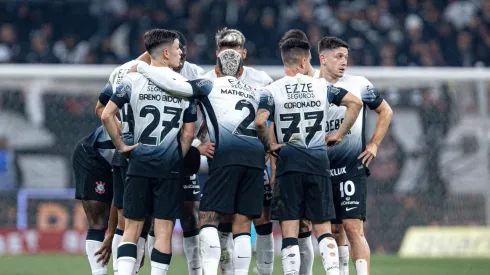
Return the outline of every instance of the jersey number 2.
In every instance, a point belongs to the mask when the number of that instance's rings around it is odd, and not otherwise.
[[[300,129],[298,126],[301,120],[301,113],[292,113],[290,114],[280,114],[280,121],[292,121],[288,128],[281,128],[281,130],[284,135],[283,142],[287,143],[290,139],[293,134],[300,133]],[[304,112],[304,119],[307,120],[315,119],[314,125],[306,127],[305,128],[306,133],[308,133],[305,140],[307,146],[316,133],[322,130],[321,122],[324,115],[324,111],[315,111],[311,112]]]
[[[163,113],[168,114],[174,115],[170,121],[162,121],[161,124],[163,127],[159,137],[150,136],[152,132],[156,129],[160,122],[160,110],[156,107],[152,105],[146,105],[140,112],[140,117],[144,118],[149,114],[153,115],[153,119],[151,122],[143,131],[139,140],[142,144],[149,145],[157,145],[161,143],[165,138],[168,133],[174,128],[179,128],[179,121],[182,113],[182,109],[180,108],[165,106]]]
[[[252,137],[257,137],[257,133],[255,129],[249,129],[250,124],[254,122],[255,118],[255,110],[253,105],[249,101],[243,100],[239,100],[235,106],[235,110],[243,110],[241,109],[246,108],[250,111],[249,112],[248,116],[240,123],[233,133],[235,135],[242,135]]]

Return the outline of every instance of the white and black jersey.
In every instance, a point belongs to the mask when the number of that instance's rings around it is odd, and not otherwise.
[[[285,147],[281,148],[280,157],[277,162],[277,176],[292,171],[329,176],[329,161],[327,155],[325,139],[325,128],[328,110],[330,103],[338,105],[347,92],[343,89],[335,88],[323,79],[317,79],[298,73],[295,77],[286,76],[262,89],[259,108],[268,110],[275,123],[275,130],[278,143],[286,143]]]
[[[199,66],[195,64],[185,61],[184,66],[183,65],[181,72],[180,70],[180,74],[188,80],[195,80],[202,77],[205,73],[203,69]]]
[[[231,76],[227,76],[214,79],[199,79],[192,81],[183,81],[169,75],[156,72],[154,68],[144,65],[139,65],[137,70],[161,87],[167,87],[175,93],[179,93],[186,96],[194,96],[202,105],[210,140],[216,145],[213,160],[209,162],[209,170],[230,165],[240,165],[264,169],[265,154],[263,146],[257,137],[254,125],[254,120],[259,100],[259,96],[256,89]]]
[[[116,68],[111,74],[107,83],[102,92],[99,96],[99,101],[105,106],[115,92],[117,87],[122,81],[131,67],[143,61],[131,60]],[[122,125],[122,137],[125,143],[129,145],[134,144],[132,134],[134,130],[134,118],[132,110],[130,104],[125,104],[120,110],[119,112]],[[127,166],[127,162],[120,154],[116,152],[113,159],[111,163],[114,166]]]
[[[186,61],[181,71],[180,72],[181,75],[188,80],[195,80],[202,77],[205,73],[203,69],[199,66],[195,64]],[[196,132],[196,136],[202,125],[203,121],[203,115],[202,106],[198,105],[197,114],[197,119],[195,125]]]
[[[332,176],[341,176],[345,174],[353,175],[365,173],[361,160],[356,159],[365,149],[365,132],[366,106],[371,109],[375,109],[379,107],[383,99],[375,89],[371,83],[365,77],[349,75],[346,74],[333,86],[342,88],[348,91],[363,101],[364,105],[359,116],[350,130],[347,135],[343,138],[342,142],[328,149],[328,153],[330,160],[331,172]],[[328,117],[325,130],[327,135],[336,133],[344,119],[346,107],[342,106],[335,106],[331,104],[328,113]]]
[[[259,101],[259,95],[256,89],[231,76],[226,76],[211,80],[202,80],[198,82],[191,82],[193,86],[197,87],[201,90],[196,97],[201,103],[203,107],[206,119],[209,137],[211,141],[215,144],[215,151],[213,159],[209,163],[209,169],[212,170],[221,167],[231,165],[240,165],[244,166],[264,169],[265,165],[265,159],[264,148],[257,136],[254,126],[254,121]]]
[[[143,75],[136,73],[127,74],[110,99],[120,108],[129,103],[133,111],[134,117],[134,142],[141,144],[131,152],[127,175],[157,178],[175,178],[179,176],[182,155],[180,145],[180,129],[184,123],[196,122],[196,107],[193,100],[173,95],[158,87]],[[185,81],[181,75],[166,67],[155,67],[153,68],[175,79],[181,79]]]
[[[110,164],[113,158],[115,148],[104,126],[99,126],[96,130],[89,135],[83,138],[78,142],[81,146],[83,150],[83,154],[76,156],[77,163],[89,171],[91,171],[94,169],[100,169],[103,167],[99,167],[101,164],[110,169]],[[95,160],[105,160],[103,161],[99,161],[95,162]]]

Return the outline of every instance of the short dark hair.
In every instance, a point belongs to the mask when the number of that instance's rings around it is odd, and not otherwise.
[[[346,42],[339,38],[331,36],[326,36],[321,39],[318,43],[318,52],[320,53],[325,50],[329,50],[336,49],[342,47],[349,49],[349,45]]]
[[[174,31],[177,35],[179,40],[179,44],[180,48],[181,48],[187,45],[187,41],[185,37],[181,32],[176,30],[172,30],[173,33]]]
[[[302,58],[304,58],[310,52],[311,46],[309,42],[301,39],[293,38],[289,38],[282,43],[280,47],[282,60],[285,65],[293,66],[298,64]]]
[[[308,37],[307,37],[306,33],[301,30],[297,29],[292,29],[288,31],[287,31],[281,38],[278,44],[278,45],[280,49],[283,42],[284,44],[284,41],[290,38],[294,38],[302,40],[308,41]]]
[[[163,45],[173,43],[175,39],[178,39],[178,35],[174,32],[163,29],[152,29],[144,34],[144,42],[146,50],[152,55],[155,49]]]
[[[245,44],[246,40],[245,37],[242,32],[239,31],[235,29],[228,29],[225,27],[217,32],[215,36],[217,49],[220,49],[224,47],[229,48],[234,48],[238,47],[243,48]]]

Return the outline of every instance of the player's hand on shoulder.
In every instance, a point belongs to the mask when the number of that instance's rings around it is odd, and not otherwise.
[[[342,141],[343,137],[340,135],[336,133],[334,134],[330,134],[325,137],[325,141],[328,148],[332,147],[338,144]]]
[[[204,142],[206,143],[202,143],[196,148],[199,150],[200,154],[205,156],[211,159],[213,159],[215,148],[215,144],[211,142]]]
[[[118,151],[121,155],[127,159],[129,159],[129,157],[131,153],[134,148],[138,147],[139,143],[132,145],[125,145],[122,147],[118,149]]]
[[[378,146],[375,142],[371,141],[366,147],[365,151],[360,154],[358,158],[358,159],[362,159],[362,163],[365,164],[366,167],[368,167],[370,163],[376,156],[378,148]]]

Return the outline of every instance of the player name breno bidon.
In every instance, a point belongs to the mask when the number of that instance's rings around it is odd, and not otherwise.
[[[156,86],[151,82],[149,82],[147,88],[147,92],[151,92],[149,93],[140,93],[139,96],[139,100],[149,100],[160,101],[171,102],[180,104],[181,103],[183,99],[179,97],[172,96],[168,94],[167,95],[165,91],[160,88]]]

